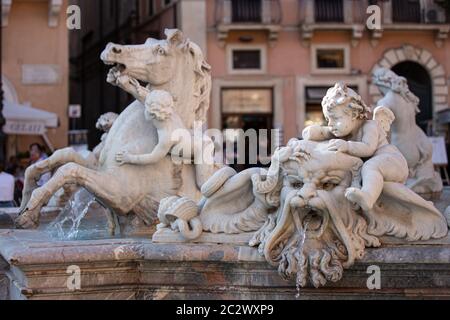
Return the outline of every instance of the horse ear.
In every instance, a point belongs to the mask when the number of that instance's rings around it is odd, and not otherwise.
[[[182,44],[185,40],[183,33],[180,30],[176,29],[165,29],[164,33],[165,33],[167,41],[172,45],[178,46],[178,45]]]

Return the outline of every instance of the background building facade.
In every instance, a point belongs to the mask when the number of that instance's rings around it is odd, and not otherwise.
[[[2,65],[2,80],[3,98],[12,108],[24,106],[26,112],[32,112],[38,115],[54,115],[54,120],[50,127],[39,129],[44,135],[34,135],[27,131],[26,122],[22,122],[23,130],[21,134],[8,134],[6,141],[6,153],[8,157],[27,151],[30,143],[37,142],[47,147],[48,151],[67,146],[67,134],[68,126],[67,115],[69,83],[69,52],[68,48],[69,32],[66,26],[66,9],[68,4],[67,0],[39,0],[34,1],[14,0],[2,0],[2,41],[1,45]],[[24,119],[26,114],[19,114],[20,119]],[[12,119],[11,126],[15,124],[16,119]],[[30,105],[33,109],[27,109]]]
[[[381,96],[377,88],[371,84],[371,73],[379,66],[388,67],[407,78],[411,89],[421,100],[418,123],[426,131],[441,111],[449,109],[450,56],[450,37],[449,1],[419,0],[222,0],[141,1],[78,1],[83,13],[82,30],[72,39],[78,47],[72,50],[72,90],[71,101],[82,104],[84,116],[80,126],[91,129],[100,114],[107,111],[121,111],[131,98],[105,82],[107,69],[99,60],[100,53],[108,41],[123,43],[141,43],[148,37],[162,37],[164,28],[180,28],[191,39],[200,45],[212,67],[213,87],[207,126],[217,128],[276,128],[281,130],[283,141],[299,135],[305,125],[322,121],[320,102],[327,88],[342,80],[359,92],[366,102],[373,105]],[[381,29],[369,30],[365,23],[369,17],[367,7],[376,4],[381,10]],[[91,133],[90,145],[99,137],[99,133]]]

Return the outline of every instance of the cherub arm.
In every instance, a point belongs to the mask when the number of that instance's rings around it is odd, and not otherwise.
[[[123,151],[116,154],[116,161],[121,165],[126,163],[139,165],[143,165],[152,164],[156,163],[165,157],[176,142],[175,141],[171,141],[170,137],[165,134],[161,134],[158,129],[158,137],[159,141],[151,153],[147,154],[130,154],[126,151]]]
[[[114,67],[110,69],[107,78],[107,82],[120,87],[120,88],[129,93],[136,99],[143,104],[145,103],[145,99],[150,90],[140,85],[139,81],[127,75],[123,75]]]
[[[366,157],[370,157],[374,154],[377,149],[378,145],[379,135],[378,127],[376,121],[368,120],[364,125],[362,129],[363,130],[363,134],[361,142],[351,141],[347,141],[347,145],[348,145],[346,153],[353,156],[365,158]]]
[[[331,139],[336,137],[332,134],[332,133],[329,126],[312,125],[307,127],[303,130],[302,135],[303,139],[307,140],[316,141],[322,141]]]

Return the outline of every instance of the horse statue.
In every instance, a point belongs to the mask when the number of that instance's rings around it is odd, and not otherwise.
[[[38,227],[41,207],[46,204],[55,192],[67,184],[75,184],[86,189],[95,196],[99,202],[110,209],[113,217],[125,217],[131,222],[153,224],[160,199],[176,195],[196,199],[200,199],[200,192],[196,177],[194,165],[189,163],[176,163],[168,156],[153,164],[146,165],[120,164],[116,159],[116,155],[124,150],[134,154],[142,154],[151,152],[158,142],[157,132],[151,121],[146,121],[143,104],[136,99],[115,120],[103,144],[98,161],[95,166],[70,148],[58,150],[50,157],[29,167],[26,171],[21,213],[15,222],[18,228],[34,228]],[[193,128],[195,121],[204,121],[209,104],[211,83],[210,66],[206,63],[200,48],[194,43],[185,38],[178,29],[165,29],[165,40],[149,39],[142,45],[121,45],[109,43],[101,54],[101,59],[105,64],[113,66],[108,75],[107,81],[133,94],[135,89],[131,84],[137,80],[147,84],[148,90],[164,90],[170,93],[174,100],[174,110],[188,129]],[[56,170],[53,176],[45,185],[38,187],[36,183],[39,176],[46,172]]]
[[[432,194],[441,192],[443,188],[441,177],[434,169],[432,161],[432,144],[423,131],[416,123],[415,116],[420,111],[418,107],[419,100],[409,89],[405,78],[397,75],[391,70],[384,68],[378,68],[373,75],[373,83],[378,86],[379,90],[383,93],[384,97],[377,102],[377,106],[384,106],[390,109],[395,115],[395,119],[391,127],[391,144],[395,145],[401,152],[407,161],[409,172],[409,177],[406,184],[410,188],[417,193],[424,195]]]

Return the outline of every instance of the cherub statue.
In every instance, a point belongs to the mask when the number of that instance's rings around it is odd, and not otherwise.
[[[116,153],[116,160],[120,165],[127,164],[146,165],[156,163],[169,154],[170,154],[178,160],[183,160],[191,163],[193,158],[196,165],[196,173],[197,183],[200,187],[213,172],[208,169],[214,170],[214,145],[211,139],[203,134],[201,143],[194,143],[194,138],[192,132],[186,128],[182,120],[174,110],[174,100],[170,93],[164,90],[150,90],[141,86],[136,80],[130,78],[131,83],[135,86],[136,98],[143,101],[145,109],[144,115],[146,120],[152,122],[153,126],[157,129],[158,143],[150,154],[131,154],[126,150]],[[202,157],[196,160],[197,155]]]
[[[112,112],[108,112],[106,113],[101,115],[98,119],[95,126],[98,130],[100,130],[104,132],[101,137],[100,142],[97,146],[95,146],[92,152],[97,160],[99,159],[100,155],[107,137],[108,133],[112,126],[114,122],[117,118],[119,114]]]
[[[406,160],[397,148],[389,143],[387,138],[390,126],[394,119],[394,115],[388,108],[380,107],[375,109],[373,121],[369,119],[370,109],[356,92],[341,83],[337,83],[334,87],[329,89],[322,101],[323,114],[328,122],[328,126],[312,126],[305,128],[302,134],[304,139],[317,141],[330,140],[327,150],[346,153],[353,156],[363,158],[369,158],[364,164],[361,170],[362,182],[362,188],[351,187],[347,188],[345,196],[348,200],[359,205],[364,211],[371,210],[383,190],[383,181],[405,183],[408,177],[408,169]]]

